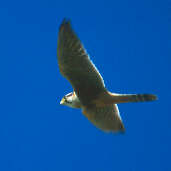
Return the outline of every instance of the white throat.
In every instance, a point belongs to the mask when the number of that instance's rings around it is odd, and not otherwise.
[[[75,92],[71,92],[73,93],[70,93],[64,96],[65,97],[61,100],[60,104],[63,105],[73,108],[81,108],[81,104],[80,101]]]

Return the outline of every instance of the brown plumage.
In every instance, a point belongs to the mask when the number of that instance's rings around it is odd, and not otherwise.
[[[105,87],[104,82],[100,74],[90,59],[83,46],[81,42],[71,27],[70,22],[64,19],[59,29],[58,40],[58,45],[57,52],[59,68],[61,73],[71,84],[74,90],[74,93],[70,93],[62,99],[61,104],[68,105],[66,106],[77,108],[81,108],[84,115],[96,126],[101,129],[105,131],[124,131],[124,127],[116,103],[134,102],[138,102],[156,100],[156,96],[148,94],[129,94],[131,95],[123,94],[118,94],[110,93]]]

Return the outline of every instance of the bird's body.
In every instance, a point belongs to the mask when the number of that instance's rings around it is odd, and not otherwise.
[[[124,131],[124,127],[120,116],[118,108],[116,104],[121,103],[130,102],[149,101],[157,99],[155,95],[147,94],[129,94],[131,95],[124,94],[120,94],[110,93],[105,87],[103,79],[93,63],[92,63],[81,42],[74,32],[69,21],[64,20],[60,27],[59,31],[58,40],[58,47],[57,51],[58,55],[58,60],[59,68],[61,73],[71,84],[74,90],[73,93],[68,94],[62,99],[60,104],[75,108],[81,108],[84,115],[97,127],[105,131],[113,132]]]

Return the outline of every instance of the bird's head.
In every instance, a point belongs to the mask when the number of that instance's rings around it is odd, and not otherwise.
[[[81,104],[80,106],[80,102],[78,98],[75,93],[76,92],[72,92],[64,96],[60,102],[61,105],[63,105],[73,108],[80,108]]]

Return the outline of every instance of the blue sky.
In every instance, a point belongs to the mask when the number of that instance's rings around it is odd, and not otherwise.
[[[22,1],[0,1],[0,19],[1,23],[0,30],[0,76],[1,80],[0,89],[0,171],[54,171],[58,170],[65,171],[85,171],[89,170],[108,171],[118,170],[123,171],[170,171],[171,135],[170,91],[171,81],[171,61],[169,47],[171,43],[170,21],[171,15],[168,11],[168,2],[161,0],[148,0],[138,1],[134,0],[112,1],[99,1],[95,0],[79,1],[38,0]],[[153,93],[159,95],[159,100],[151,103],[121,104],[119,108],[126,130],[125,135],[113,134],[105,134],[97,129],[82,115],[80,110],[76,110],[59,105],[60,98],[72,90],[71,85],[60,75],[56,58],[57,35],[59,26],[64,17],[70,18],[73,26],[104,79],[106,86],[110,91],[118,93]]]

